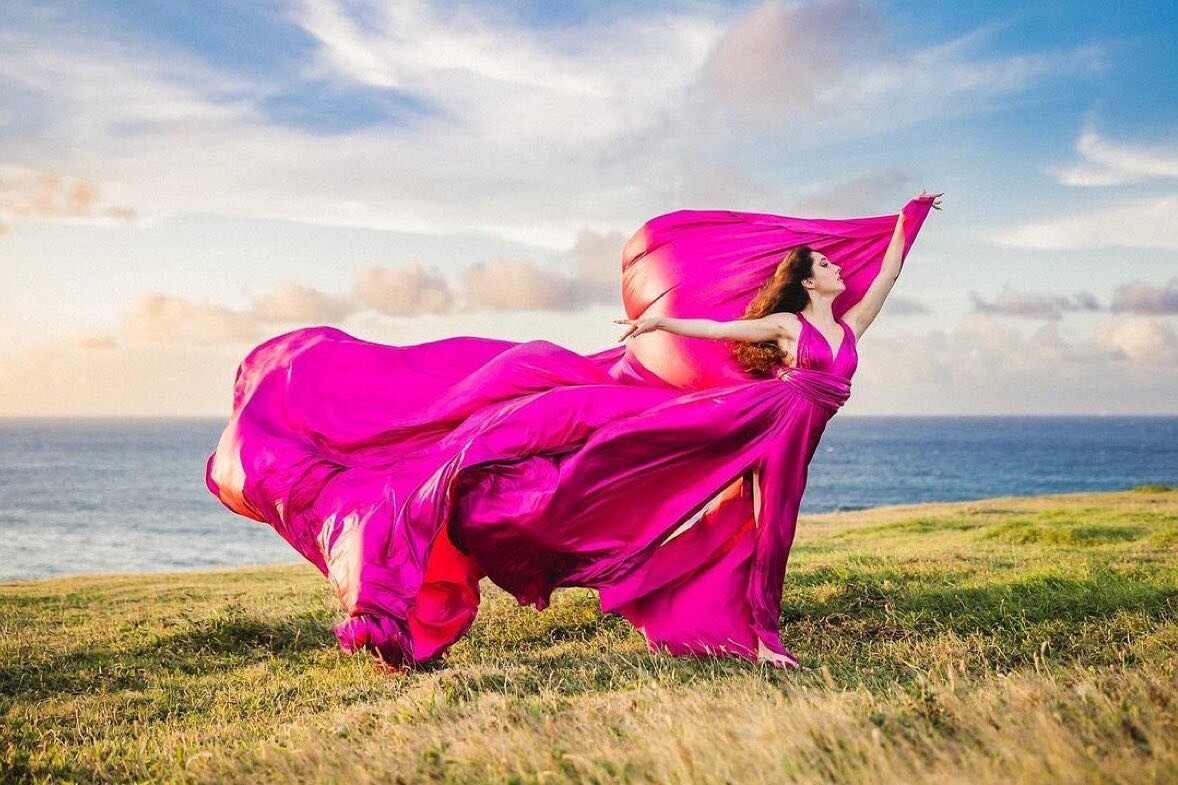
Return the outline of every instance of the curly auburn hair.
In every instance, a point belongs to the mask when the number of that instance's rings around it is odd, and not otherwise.
[[[762,285],[743,313],[741,319],[755,319],[777,312],[798,312],[809,302],[809,295],[800,282],[812,275],[814,263],[813,249],[806,245],[800,245],[789,250],[770,277]],[[775,340],[761,342],[727,341],[737,361],[746,372],[754,376],[767,376],[772,368],[780,364],[788,364],[789,358],[781,349]]]

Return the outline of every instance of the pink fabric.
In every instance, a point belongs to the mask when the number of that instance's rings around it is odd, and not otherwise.
[[[799,244],[807,244],[839,263],[846,287],[831,306],[837,318],[861,299],[878,273],[896,224],[896,215],[841,220],[796,218],[758,213],[683,210],[651,219],[624,246],[622,265],[623,302],[629,319],[648,314],[728,320],[739,318],[763,282],[768,278],[786,251]],[[724,343],[658,331],[635,337],[628,342],[627,361],[680,388],[699,389],[748,380]],[[911,200],[905,207],[905,257],[932,206],[932,197]]]
[[[798,366],[761,380],[741,375],[722,344],[654,332],[586,357],[544,340],[518,342],[463,336],[407,346],[376,344],[323,325],[275,336],[252,350],[237,369],[231,418],[206,466],[206,485],[230,510],[271,526],[329,579],[349,617],[335,631],[345,650],[367,649],[393,670],[439,656],[469,629],[478,611],[480,578],[487,577],[523,603],[545,608],[555,587],[584,585],[599,590],[602,611],[619,613],[645,632],[650,647],[681,655],[711,654],[755,659],[758,642],[796,662],[780,640],[778,623],[785,570],[809,464],[826,424],[847,399],[859,354],[850,328],[836,350],[808,323],[800,338]],[[622,300],[629,316],[658,312],[687,317],[735,318],[789,246],[807,242],[841,264],[847,289],[835,302],[836,318],[861,298],[878,269],[897,216],[834,221],[718,211],[683,211],[653,218],[625,245]],[[930,196],[906,205],[907,252],[933,201]],[[753,512],[754,481],[763,500],[758,521]]]

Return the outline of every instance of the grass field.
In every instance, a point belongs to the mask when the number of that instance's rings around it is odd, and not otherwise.
[[[477,624],[443,661],[402,676],[380,673],[368,657],[342,654],[329,628],[340,615],[325,580],[310,565],[147,575],[86,577],[0,585],[0,779],[7,782],[693,782],[1178,783],[1178,488],[1145,486],[1125,492],[994,499],[802,517],[783,598],[783,640],[804,662],[800,673],[729,660],[688,660],[647,653],[642,635],[617,616],[602,616],[589,589],[560,590],[544,613],[520,606],[489,582]]]

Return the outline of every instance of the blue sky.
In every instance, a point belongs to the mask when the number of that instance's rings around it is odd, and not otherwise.
[[[583,352],[609,346],[620,309],[613,293],[621,242],[648,217],[678,208],[724,208],[831,217],[890,214],[921,189],[945,192],[943,211],[930,216],[892,299],[867,335],[847,413],[1178,413],[1178,79],[1178,12],[1173,3],[1136,3],[1114,12],[1097,3],[674,2],[488,3],[307,0],[196,4],[140,0],[129,2],[5,3],[0,15],[0,312],[0,414],[215,415],[226,413],[235,365],[253,344],[299,324],[330,323],[370,340],[406,344],[460,334],[555,340]]]

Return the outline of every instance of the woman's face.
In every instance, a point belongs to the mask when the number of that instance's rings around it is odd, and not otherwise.
[[[812,276],[814,287],[813,291],[820,293],[832,293],[836,294],[845,290],[846,286],[841,276],[841,267],[830,260],[823,254],[817,252],[813,253],[814,262]]]

